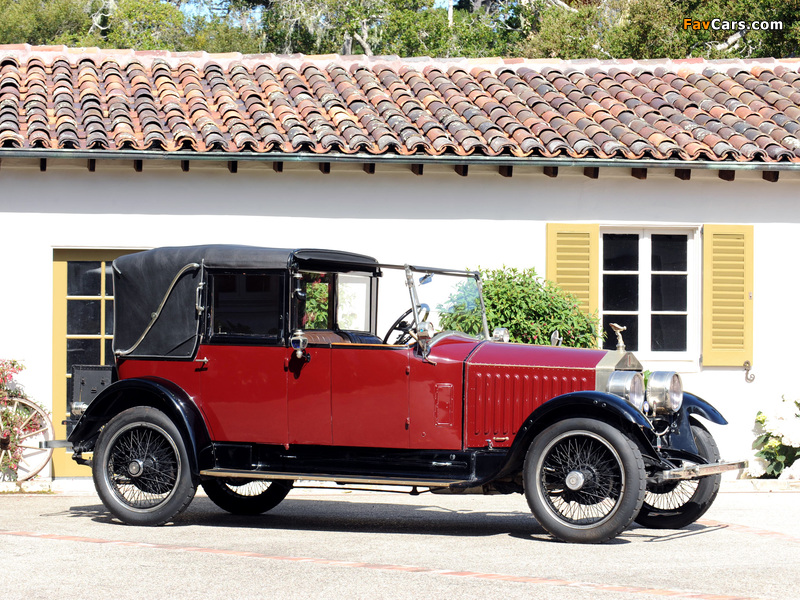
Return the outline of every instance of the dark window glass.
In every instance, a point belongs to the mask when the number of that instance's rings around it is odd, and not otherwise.
[[[101,302],[98,300],[67,300],[67,335],[83,334],[100,335],[100,318]]]
[[[212,274],[213,299],[212,314],[212,334],[279,338],[281,331],[281,276],[259,273],[238,273],[234,274]]]
[[[113,311],[114,307],[114,302],[111,300],[105,300],[105,335],[113,335],[114,327],[114,315]]]
[[[630,351],[638,351],[638,316],[634,315],[619,315],[604,313],[603,319],[605,338],[603,348],[612,350],[617,348],[617,336],[609,324],[614,323],[628,328],[622,334],[626,349]]]
[[[112,265],[112,261],[107,261],[105,269],[105,280],[106,278],[105,286],[105,296],[113,296],[113,286]]]
[[[652,315],[651,320],[651,349],[655,351],[686,351],[687,347],[687,339],[686,335],[687,325],[687,315]]]
[[[635,234],[603,234],[603,269],[607,271],[636,271],[639,267],[639,236]]]
[[[638,275],[609,275],[607,274],[603,276],[603,311],[633,311],[638,310]]]
[[[67,372],[71,374],[73,365],[96,365],[100,363],[101,339],[67,339]]]
[[[685,311],[687,308],[687,275],[653,275],[651,286],[651,307],[653,311]]]
[[[101,263],[97,261],[70,261],[68,264],[68,289],[67,294],[71,296],[99,296],[101,291]]]
[[[112,340],[108,339],[105,342],[105,365],[114,365],[115,361],[113,352],[112,347]]]
[[[687,271],[687,243],[688,237],[685,235],[660,235],[652,235],[652,262],[651,267],[653,271]]]

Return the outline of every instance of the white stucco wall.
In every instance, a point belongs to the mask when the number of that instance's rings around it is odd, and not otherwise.
[[[546,268],[545,230],[547,222],[584,221],[604,224],[700,226],[704,223],[751,223],[755,225],[754,382],[748,385],[741,368],[700,368],[692,361],[673,366],[645,362],[645,368],[680,368],[687,388],[712,402],[732,423],[728,427],[712,429],[726,459],[745,457],[750,451],[754,413],[782,396],[800,397],[796,372],[795,307],[800,291],[793,264],[800,232],[799,173],[782,173],[779,183],[763,182],[760,172],[737,173],[735,182],[721,181],[713,171],[693,171],[691,182],[676,179],[672,170],[650,170],[645,181],[632,178],[628,169],[601,169],[599,180],[584,178],[581,169],[562,169],[557,179],[544,176],[541,168],[515,168],[513,178],[501,178],[495,169],[470,167],[469,177],[459,177],[451,168],[426,165],[424,176],[414,176],[407,167],[378,165],[375,175],[366,175],[359,165],[333,165],[331,174],[321,174],[315,165],[284,164],[284,173],[274,173],[271,164],[240,163],[238,174],[229,174],[225,163],[192,163],[190,172],[182,173],[177,162],[145,162],[143,173],[135,173],[130,162],[98,161],[96,173],[87,172],[85,161],[48,161],[47,172],[40,172],[38,161],[4,159],[0,171],[0,254],[3,266],[3,292],[0,296],[0,356],[24,361],[28,369],[19,377],[30,394],[48,406],[52,388],[52,261],[54,248],[132,248],[209,243],[236,243],[283,247],[326,247],[370,254],[385,262],[431,264],[449,267],[535,266],[542,276]]]

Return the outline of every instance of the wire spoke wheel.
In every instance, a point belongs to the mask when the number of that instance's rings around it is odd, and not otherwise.
[[[108,510],[125,523],[140,525],[161,525],[185,509],[193,498],[196,487],[190,472],[188,455],[181,434],[173,422],[163,413],[151,407],[137,407],[125,411],[116,416],[103,428],[96,444],[93,465],[93,477],[98,494]]]
[[[624,474],[624,469],[617,453],[599,437],[588,432],[578,432],[573,434],[565,434],[553,441],[543,457],[540,478],[546,504],[553,513],[574,526],[592,526],[601,523],[612,515],[622,495]]]
[[[145,510],[151,509],[166,501],[174,491],[176,483],[180,475],[180,466],[177,447],[174,442],[161,428],[149,423],[133,423],[120,431],[109,443],[111,450],[106,469],[106,475],[115,495],[132,509]]]
[[[233,514],[242,515],[254,515],[261,514],[277,506],[286,496],[292,488],[293,482],[289,480],[282,480],[274,481],[266,480],[226,479],[207,479],[202,482],[202,486],[209,498],[219,507]]]
[[[640,512],[636,518],[636,522],[645,527],[656,529],[680,529],[694,522],[704,514],[715,500],[721,481],[721,475],[717,474],[696,479],[651,483],[647,485],[644,502]],[[710,463],[719,461],[720,457],[718,448],[711,434],[700,425],[692,424],[691,429],[699,454]],[[682,460],[678,466],[687,467],[697,463]]]
[[[624,433],[604,422],[588,418],[574,418],[556,422],[535,437],[526,456],[524,470],[525,495],[536,519],[551,535],[563,541],[586,543],[604,542],[620,534],[632,521],[642,504],[646,480],[643,461],[640,450]]]
[[[44,410],[32,401],[19,397],[11,397],[0,400],[0,481],[25,481],[37,475],[49,462],[54,451],[50,448],[39,448],[40,442],[49,441],[54,438],[52,423]]]

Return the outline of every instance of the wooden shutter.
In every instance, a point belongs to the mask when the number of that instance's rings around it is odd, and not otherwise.
[[[742,366],[745,360],[752,363],[753,283],[753,227],[749,225],[705,225],[703,231],[703,339],[702,362],[704,366]]]
[[[590,314],[598,310],[599,270],[599,224],[574,224],[550,223],[547,227],[547,264],[546,277],[563,289],[575,295],[580,301],[582,309]]]

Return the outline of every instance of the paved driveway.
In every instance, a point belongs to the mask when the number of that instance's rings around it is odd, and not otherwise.
[[[360,492],[294,490],[278,508],[264,516],[243,518],[222,513],[206,497],[198,497],[174,524],[157,528],[138,528],[122,525],[110,517],[94,494],[0,495],[0,588],[4,599],[66,598],[141,599],[178,598],[435,598],[682,599],[729,600],[747,598],[783,600],[800,599],[800,492],[723,492],[702,521],[681,531],[657,531],[634,527],[612,542],[598,546],[571,545],[553,541],[534,521],[522,496],[415,496]]]

